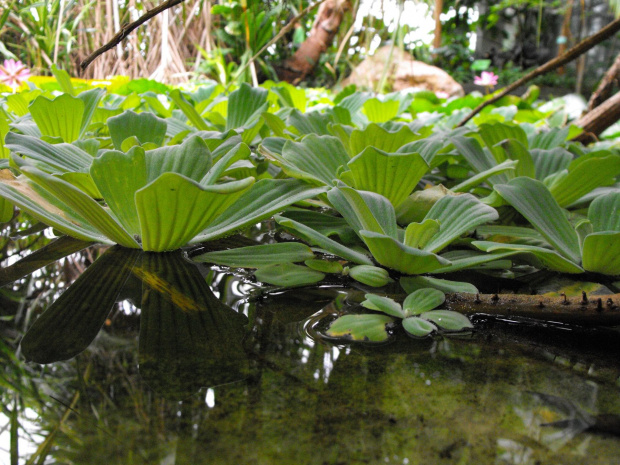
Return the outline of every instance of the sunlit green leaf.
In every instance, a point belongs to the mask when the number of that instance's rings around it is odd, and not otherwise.
[[[330,136],[318,136],[311,134],[300,142],[287,141],[282,150],[282,158],[284,161],[283,170],[291,176],[306,179],[331,186],[337,177],[337,172],[339,167],[347,164],[349,158],[342,144],[337,138]]]
[[[606,231],[604,232],[596,232],[587,236],[583,244],[583,266],[585,270],[604,274],[614,276],[620,275],[620,231],[614,232]]]
[[[82,120],[84,113],[84,102],[80,99],[67,94],[63,94],[51,100],[43,96],[37,97],[29,107],[30,112],[33,118],[40,130],[42,135],[55,137],[59,137],[65,142],[74,142],[80,135]]]
[[[268,90],[259,88],[254,88],[243,82],[240,87],[229,95],[228,102],[228,108],[226,124],[226,130],[244,127],[249,127],[259,119],[262,112],[266,110],[268,105],[267,98]]]
[[[410,247],[424,249],[426,245],[440,230],[440,224],[437,220],[427,219],[420,223],[410,223],[405,231],[404,244]]]
[[[116,149],[120,150],[124,140],[130,137],[134,136],[143,144],[151,142],[158,146],[162,146],[166,133],[167,124],[166,121],[149,112],[140,113],[136,113],[132,111],[126,111],[120,115],[109,118],[107,122],[113,144]]]

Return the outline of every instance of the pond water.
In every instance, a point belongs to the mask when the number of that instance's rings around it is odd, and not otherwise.
[[[144,254],[113,248],[104,253],[58,298],[60,281],[76,279],[75,264],[86,264],[98,250],[73,255],[73,267],[54,265],[4,288],[2,307],[3,408],[0,421],[0,464],[12,464],[10,449],[18,463],[133,464],[556,464],[616,464],[620,455],[619,421],[620,407],[620,347],[616,330],[590,330],[479,318],[472,334],[416,340],[398,333],[385,345],[345,344],[321,336],[329,321],[355,303],[350,290],[338,285],[266,293],[246,275],[236,275],[190,263],[182,254]],[[31,328],[19,349],[15,347],[24,328]],[[16,300],[17,294],[28,297],[28,306]],[[42,317],[35,318],[44,307],[50,307]]]

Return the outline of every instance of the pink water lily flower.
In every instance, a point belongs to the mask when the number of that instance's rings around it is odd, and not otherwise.
[[[22,83],[30,78],[31,74],[28,68],[20,61],[16,61],[12,59],[6,59],[0,67],[0,82],[10,87],[15,90],[20,87]]]
[[[487,87],[491,87],[497,85],[498,80],[499,76],[496,75],[492,72],[483,71],[480,76],[475,76],[474,80],[474,84]]]

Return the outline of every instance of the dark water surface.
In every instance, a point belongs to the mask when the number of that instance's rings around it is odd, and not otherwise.
[[[481,320],[472,335],[415,340],[397,333],[390,344],[379,346],[335,343],[320,336],[329,320],[350,306],[345,288],[299,289],[257,297],[259,289],[244,276],[235,276],[192,265],[180,254],[138,254],[110,249],[83,275],[37,320],[34,310],[18,309],[17,317],[3,326],[2,422],[0,464],[11,464],[10,439],[18,436],[19,463],[110,464],[618,464],[620,459],[620,437],[612,435],[615,416],[602,432],[591,431],[605,419],[597,414],[620,414],[620,345],[617,331],[583,331]],[[15,357],[12,350],[23,326],[32,328]],[[60,358],[70,359],[41,365],[23,358],[47,362]]]

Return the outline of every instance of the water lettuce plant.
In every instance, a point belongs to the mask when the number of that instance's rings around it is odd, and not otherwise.
[[[92,160],[88,173],[105,204],[101,204],[87,193],[59,177],[41,170],[30,159],[13,155],[11,159],[21,176],[15,177],[8,170],[4,170],[0,179],[0,195],[41,221],[66,234],[85,241],[93,241],[158,252],[176,249],[192,242],[219,237],[268,217],[290,203],[316,195],[321,192],[295,180],[263,180],[255,184],[255,179],[251,177],[225,182],[219,182],[221,176],[234,161],[248,158],[251,152],[245,144],[239,143],[215,161],[205,141],[196,135],[188,138],[180,145],[147,150],[140,146],[134,146],[126,153],[116,150],[106,151]]]
[[[435,332],[456,332],[474,328],[469,319],[460,313],[448,310],[432,310],[444,303],[445,299],[445,294],[437,289],[423,288],[410,293],[404,300],[402,305],[390,298],[373,294],[366,294],[362,306],[367,309],[383,313],[361,314],[350,314],[341,316],[332,322],[326,334],[330,337],[355,341],[382,342],[388,340],[390,330],[396,326],[398,319],[407,334],[413,337],[425,337]]]

